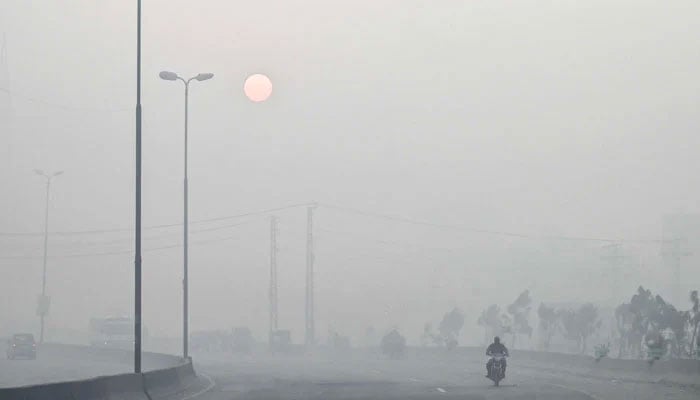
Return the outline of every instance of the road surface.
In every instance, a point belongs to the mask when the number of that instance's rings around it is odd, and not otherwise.
[[[399,360],[389,360],[379,355],[361,351],[349,354],[337,355],[330,354],[286,356],[257,355],[253,356],[213,355],[195,354],[196,370],[205,378],[213,380],[213,387],[203,393],[200,389],[211,385],[195,386],[174,400],[301,399],[335,400],[340,399],[523,399],[666,400],[699,400],[700,392],[696,387],[655,383],[623,377],[609,376],[605,373],[596,376],[566,369],[556,365],[535,368],[524,361],[510,358],[507,379],[496,389],[485,377],[484,360],[438,353],[431,355],[409,355]],[[39,351],[37,360],[0,360],[0,387],[16,386],[87,378],[96,376],[131,372],[128,354],[111,358],[70,349],[58,351]],[[144,358],[146,369],[164,367],[162,361]]]
[[[212,357],[198,356],[197,370],[210,378],[216,383],[211,390],[197,397],[198,400],[271,399],[288,400],[311,399],[325,400],[346,399],[510,399],[637,400],[700,400],[700,392],[688,387],[622,380],[611,377],[584,377],[565,370],[548,370],[527,368],[512,359],[509,365],[508,377],[497,389],[484,377],[485,369],[480,360],[461,360],[453,357],[407,358],[400,360],[387,360],[375,355],[339,357],[319,356],[279,357]]]

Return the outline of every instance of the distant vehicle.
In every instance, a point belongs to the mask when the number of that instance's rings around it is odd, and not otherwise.
[[[291,347],[291,332],[288,330],[276,330],[271,333],[270,342],[270,350],[273,352],[277,352],[284,353],[290,351]]]
[[[7,349],[6,353],[8,359],[14,359],[21,357],[31,359],[36,359],[36,343],[32,334],[28,333],[19,333],[13,335],[7,342]]]
[[[90,345],[97,347],[127,349],[133,349],[134,343],[134,320],[128,317],[109,317],[105,318],[90,318]]]
[[[236,353],[240,353],[247,354],[251,352],[255,344],[255,341],[253,337],[250,329],[246,327],[237,327],[232,330],[231,339],[231,346],[232,350]]]
[[[329,344],[334,350],[343,352],[348,351],[351,347],[350,338],[342,335],[336,332],[331,332],[329,339]]]
[[[189,343],[190,349],[194,352],[199,352],[218,353],[230,350],[231,348],[231,333],[223,330],[208,330],[204,331],[196,331],[191,333]]]

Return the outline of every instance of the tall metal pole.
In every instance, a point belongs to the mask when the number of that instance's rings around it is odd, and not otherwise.
[[[315,312],[314,299],[314,268],[313,239],[313,215],[314,205],[307,208],[307,241],[306,264],[306,301],[305,318],[306,322],[305,337],[305,344],[312,347],[315,343],[315,325],[314,316]]]
[[[46,298],[46,280],[47,262],[48,228],[49,202],[50,185],[51,183],[51,177],[47,175],[46,186],[45,217],[44,241],[42,287],[42,302],[44,302]],[[43,303],[40,310],[40,343],[44,343],[45,318],[46,310],[43,309]]]
[[[188,111],[189,85],[192,80],[204,81],[213,78],[214,74],[210,73],[201,73],[186,80],[174,73],[169,71],[161,71],[159,75],[161,79],[172,81],[181,80],[185,86],[185,99],[184,138],[184,158],[183,201],[183,283],[183,324],[182,328],[183,342],[183,358],[189,358],[188,344],[189,334],[189,321],[188,282],[188,263],[189,241],[188,194]]]
[[[183,269],[183,357],[188,359],[188,100],[189,84],[190,80],[185,82],[185,116],[184,139],[184,184],[183,188],[184,192],[184,224],[184,251],[183,256],[184,260]]]
[[[134,373],[141,373],[142,331],[142,287],[141,230],[141,217],[142,151],[142,133],[141,129],[142,125],[141,117],[142,113],[141,104],[141,0],[137,0],[137,66],[136,113],[135,117],[136,121],[135,178],[135,261],[134,259],[135,271],[134,332],[135,336],[134,345]]]
[[[183,354],[183,358],[189,358],[188,344],[189,334],[189,321],[188,282],[188,256],[189,248],[188,241],[189,224],[188,211],[188,111],[189,85],[192,80],[203,81],[213,78],[214,74],[210,73],[201,73],[186,80],[171,71],[162,71],[158,74],[162,80],[173,81],[179,80],[183,82],[185,86],[185,99],[184,138],[184,158],[183,201],[183,276],[182,284],[183,286],[183,324],[182,328]]]

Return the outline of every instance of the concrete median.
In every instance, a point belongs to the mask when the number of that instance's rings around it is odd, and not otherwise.
[[[191,360],[185,360],[176,356],[152,353],[144,353],[144,360],[148,358],[152,364],[159,364],[165,367],[148,371],[141,374],[128,373],[62,382],[50,383],[20,387],[0,388],[0,399],[5,400],[149,400],[164,399],[183,391],[196,381],[196,375]],[[101,360],[106,359],[118,362],[127,362],[130,352],[126,351],[93,348],[78,346],[48,345],[46,350],[65,357],[89,357],[93,360]]]
[[[148,372],[143,374],[144,389],[151,399],[165,399],[184,390],[194,382],[196,375],[190,360],[188,360],[182,364],[174,367],[158,370]]]

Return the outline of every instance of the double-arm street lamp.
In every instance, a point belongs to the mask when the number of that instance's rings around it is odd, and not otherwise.
[[[162,71],[159,75],[161,79],[171,81],[181,80],[185,86],[185,102],[184,135],[184,185],[183,189],[184,199],[184,213],[183,217],[184,233],[184,244],[183,285],[183,357],[188,358],[188,105],[189,85],[192,80],[203,81],[211,79],[214,75],[211,73],[201,73],[188,79],[184,79],[174,72]]]

